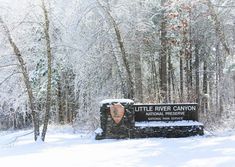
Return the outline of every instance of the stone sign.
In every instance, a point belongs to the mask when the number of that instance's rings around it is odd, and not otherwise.
[[[174,121],[191,120],[196,121],[197,119],[197,104],[193,103],[188,103],[190,104],[169,104],[149,105],[134,105],[135,119],[135,121]]]
[[[194,103],[182,104],[134,104],[133,100],[127,99],[109,99],[101,101],[100,114],[100,129],[96,131],[96,140],[105,139],[114,139],[135,138],[158,137],[185,137],[197,135],[202,135],[205,133],[203,131],[204,127],[202,123],[198,122],[197,118],[197,104]]]

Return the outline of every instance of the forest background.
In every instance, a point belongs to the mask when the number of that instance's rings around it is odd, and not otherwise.
[[[44,141],[48,123],[55,124],[71,124],[75,127],[88,130],[95,130],[99,125],[99,102],[104,99],[111,98],[127,98],[132,99],[137,103],[199,103],[199,120],[203,122],[208,129],[214,129],[221,127],[235,128],[235,63],[234,59],[235,51],[235,0],[137,0],[133,1],[123,0],[72,0],[68,1],[60,0],[0,0],[0,129],[5,130],[10,128],[15,129],[34,127],[35,140],[40,135],[39,127],[43,124],[42,137]]]

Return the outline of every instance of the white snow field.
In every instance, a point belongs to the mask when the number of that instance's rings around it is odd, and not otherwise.
[[[16,139],[17,136],[20,136],[31,132],[31,130],[14,132],[0,132],[0,166],[3,167],[82,167],[235,167],[235,131],[228,131],[211,135],[200,136],[185,138],[158,138],[138,139],[116,140],[102,140],[98,141],[94,139],[94,135],[75,132],[74,134],[71,127],[55,127],[50,126],[45,142],[33,142],[33,134],[23,136]]]

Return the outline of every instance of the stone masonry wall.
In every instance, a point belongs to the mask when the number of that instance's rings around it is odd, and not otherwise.
[[[133,108],[133,104],[129,104],[123,103],[122,104],[125,108],[125,113],[123,118],[119,124],[116,124],[112,118],[110,112],[109,104],[103,104],[100,110],[100,116],[102,133],[97,135],[96,138],[97,140],[102,139],[115,139],[136,138],[160,137],[172,137],[170,138],[185,137],[199,135],[203,135],[203,128],[205,128],[201,125],[197,125],[179,126],[169,126],[147,127],[135,127],[135,114]]]
[[[127,138],[131,138],[132,131],[134,127],[135,122],[134,119],[134,112],[131,104],[128,104],[122,103],[125,109],[125,113],[123,118],[119,124],[116,124],[112,118],[110,113],[109,106],[108,104],[104,104],[101,108],[100,113],[101,119],[100,117],[101,123],[101,128],[103,131],[103,133],[99,136],[96,137],[99,138],[104,138],[109,139],[113,138],[116,139]]]

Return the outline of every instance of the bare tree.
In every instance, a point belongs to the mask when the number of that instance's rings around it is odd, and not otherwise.
[[[51,91],[52,73],[52,56],[51,45],[51,41],[49,33],[49,26],[50,22],[48,16],[48,11],[45,5],[45,1],[43,0],[42,1],[42,6],[44,17],[44,30],[46,43],[47,61],[47,89],[46,104],[46,108],[44,120],[42,132],[41,138],[43,142],[45,139],[46,134],[49,121],[49,114],[51,107]]]
[[[112,25],[115,32],[116,38],[121,54],[125,70],[127,74],[127,78],[126,80],[128,91],[126,95],[125,94],[125,98],[128,98],[133,99],[134,95],[134,84],[133,77],[131,72],[130,65],[128,60],[128,56],[126,52],[125,46],[124,45],[123,40],[120,29],[119,28],[117,23],[111,13],[111,12],[110,8],[104,6],[97,0],[97,2],[101,8],[102,8],[106,15],[109,22],[111,22]]]
[[[29,104],[31,111],[33,120],[34,128],[34,138],[35,142],[37,140],[40,133],[39,132],[39,123],[38,114],[35,110],[35,100],[32,89],[29,78],[29,75],[27,69],[25,65],[25,62],[23,58],[19,48],[17,46],[12,37],[9,29],[6,24],[0,16],[0,23],[5,33],[17,59],[18,60],[21,71],[21,72],[23,76],[24,83],[26,87],[29,100]]]

